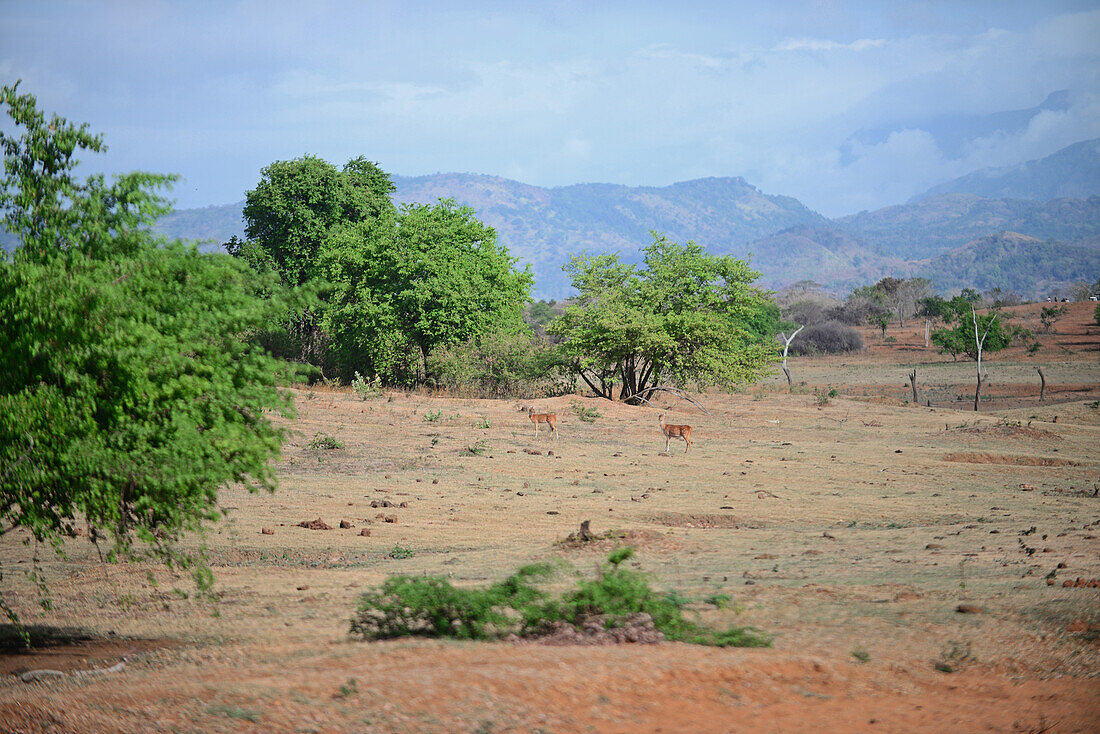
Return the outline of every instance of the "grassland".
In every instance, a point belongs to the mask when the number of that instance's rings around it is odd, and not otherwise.
[[[701,396],[710,414],[666,396],[666,421],[695,426],[692,452],[676,441],[666,454],[654,407],[632,407],[575,395],[536,401],[487,401],[391,391],[365,401],[349,390],[300,389],[274,496],[227,488],[219,497],[225,516],[204,539],[218,581],[216,607],[187,596],[188,582],[142,564],[104,565],[87,542],[70,542],[64,560],[37,548],[54,603],[44,611],[23,573],[37,549],[8,534],[0,544],[4,588],[41,639],[34,651],[0,656],[4,671],[105,667],[132,650],[124,673],[27,685],[11,674],[0,679],[0,719],[10,731],[478,731],[482,732],[789,731],[1095,731],[1100,715],[1100,590],[1072,584],[1100,578],[1100,329],[1087,325],[1092,311],[1077,306],[1032,356],[1021,348],[990,358],[987,409],[975,414],[964,398],[973,367],[923,349],[923,326],[891,331],[893,343],[867,333],[868,351],[851,358],[792,359],[793,390],[779,377],[736,394]],[[355,595],[394,574],[442,574],[458,585],[487,583],[528,562],[556,557],[584,575],[619,542],[636,547],[635,566],[652,574],[655,585],[692,599],[689,609],[707,624],[756,626],[776,636],[771,650],[709,649],[678,644],[569,647],[411,640],[364,644],[348,637]],[[534,436],[526,408],[558,413],[558,440]],[[584,521],[611,538],[578,548],[560,543]],[[915,367],[923,399],[913,405],[906,374]],[[1040,404],[1035,366],[1045,367],[1048,400]],[[313,448],[318,434],[335,437],[343,448]],[[333,529],[312,531],[297,524],[319,518]],[[579,420],[580,407],[600,413],[593,422]]]

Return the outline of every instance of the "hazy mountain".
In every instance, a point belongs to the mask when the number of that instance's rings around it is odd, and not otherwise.
[[[963,245],[982,236],[1008,230],[1040,239],[1054,239],[1074,242],[1100,234],[1100,195],[1085,199],[1057,199],[1041,202],[1012,199],[989,199],[972,194],[952,193],[933,196],[912,204],[899,205],[840,218],[835,222],[847,232],[869,243],[879,254],[914,259],[927,258]]]
[[[1072,244],[1044,241],[1014,232],[1006,231],[979,238],[965,245],[922,262],[915,263],[914,274],[930,278],[939,290],[947,292],[956,291],[964,287],[972,287],[982,291],[997,287],[1031,297],[1040,297],[1055,288],[1079,281],[1094,282],[1100,270],[1100,239],[1087,240],[1077,244]]]
[[[789,197],[764,194],[741,178],[707,178],[660,187],[631,187],[607,184],[585,184],[547,189],[497,177],[468,174],[439,174],[412,178],[394,176],[396,203],[431,202],[450,197],[474,209],[478,217],[496,229],[501,243],[534,273],[536,298],[562,298],[570,294],[570,285],[561,268],[570,255],[581,252],[618,252],[626,261],[637,262],[650,240],[649,230],[661,231],[679,243],[692,239],[715,253],[751,257],[753,267],[762,272],[761,284],[774,288],[809,278],[838,291],[886,276],[929,275],[942,292],[963,286],[1012,288],[1026,295],[1042,295],[1046,282],[1068,283],[1078,279],[1095,280],[1100,242],[1100,196],[1033,201],[1010,198],[989,198],[970,193],[939,193],[916,202],[829,220]],[[165,235],[204,242],[212,248],[234,235],[243,236],[242,202],[228,205],[176,211],[159,221],[156,230]],[[9,250],[17,242],[8,235],[1,240]]]
[[[538,296],[561,298],[569,293],[569,282],[561,268],[571,255],[583,252],[619,252],[626,261],[638,261],[641,249],[651,242],[650,230],[660,231],[679,243],[691,239],[715,252],[745,252],[750,241],[796,225],[824,225],[829,221],[791,197],[765,195],[741,178],[708,178],[678,183],[665,187],[632,187],[609,184],[583,184],[547,189],[492,176],[465,174],[440,174],[413,178],[395,177],[395,201],[432,203],[447,196],[476,210],[478,217],[495,228],[499,239],[520,262],[532,264]]]
[[[814,280],[837,292],[849,290],[853,287],[875,281],[884,276],[904,272],[910,267],[905,260],[878,255],[870,244],[833,225],[818,227],[794,227],[755,241],[742,251],[727,253],[739,256],[752,255],[751,266],[762,273],[760,283],[768,288],[778,288],[802,280]]]
[[[245,202],[243,200],[232,204],[191,209],[175,210],[158,220],[155,227],[156,231],[169,237],[221,244],[235,236],[243,239],[245,226],[242,213]]]
[[[1100,194],[1100,137],[1068,146],[1047,157],[1007,167],[984,169],[934,187],[910,200],[912,204],[929,197],[949,193],[968,193],[990,198],[1012,198],[1044,201],[1059,198],[1086,198]]]

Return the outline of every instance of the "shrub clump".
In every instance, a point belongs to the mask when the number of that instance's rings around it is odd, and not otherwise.
[[[751,627],[735,627],[725,630],[712,630],[684,617],[684,607],[690,601],[671,592],[660,592],[651,588],[647,574],[622,567],[622,562],[633,556],[632,548],[620,548],[612,552],[594,579],[583,580],[556,600],[536,586],[538,581],[554,573],[551,564],[537,564],[523,567],[513,575],[485,589],[456,589],[443,577],[399,576],[388,579],[379,590],[361,594],[350,632],[364,639],[381,639],[413,635],[467,639],[496,639],[512,634],[528,638],[553,637],[556,641],[651,642],[664,638],[696,644],[720,646],[759,647],[771,646],[771,636]]]
[[[800,333],[791,344],[790,349],[793,354],[801,355],[812,354],[829,354],[863,350],[863,340],[859,333],[853,328],[838,321],[827,321],[822,323],[808,326]]]

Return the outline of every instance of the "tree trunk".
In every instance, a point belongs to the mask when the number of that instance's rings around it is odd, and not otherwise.
[[[979,411],[981,389],[983,382],[980,372],[978,373],[977,379],[975,395],[974,400],[974,411]]]
[[[911,384],[913,399],[913,404],[919,404],[919,400],[918,395],[916,384],[916,371],[914,368],[909,374],[909,380]]]
[[[925,325],[925,348],[930,348],[930,332],[931,320],[926,318]]]
[[[789,388],[791,388],[793,384],[792,381],[791,374],[789,369],[785,362],[780,366],[785,375],[787,379]]]
[[[1039,400],[1042,402],[1045,400],[1045,376],[1041,367],[1036,367],[1037,371],[1041,380],[1041,388]]]

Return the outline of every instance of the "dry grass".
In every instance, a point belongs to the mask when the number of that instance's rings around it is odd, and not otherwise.
[[[820,407],[810,389],[790,393],[778,383],[705,400],[713,416],[667,399],[667,421],[695,426],[693,452],[664,452],[655,410],[569,396],[538,402],[560,416],[558,440],[534,439],[525,404],[395,393],[365,402],[349,391],[302,390],[274,496],[226,489],[219,500],[227,515],[206,538],[221,600],[216,610],[171,592],[173,580],[160,568],[101,566],[90,547],[70,542],[68,560],[44,558],[55,606],[43,613],[21,571],[34,551],[9,534],[0,544],[5,589],[26,621],[54,627],[74,626],[106,639],[170,639],[178,647],[137,654],[125,673],[97,681],[32,687],[10,678],[0,682],[0,719],[19,730],[102,731],[479,731],[798,730],[828,724],[833,731],[863,731],[872,718],[883,732],[1032,728],[1058,720],[1058,731],[1089,731],[1098,719],[1100,606],[1096,589],[1062,587],[1063,580],[1100,577],[1100,411],[1093,407],[1100,369],[1088,344],[1059,362],[1046,362],[1048,383],[1088,386],[1084,399],[1042,405],[1005,377],[993,382],[1017,390],[1010,409],[981,413],[905,405],[908,350],[839,360],[791,360],[796,379],[841,393]],[[524,563],[559,556],[585,574],[620,539],[638,548],[636,561],[661,586],[698,601],[691,607],[713,624],[752,624],[777,635],[773,650],[704,650],[671,645],[573,650],[430,642],[356,643],[346,637],[355,595],[393,573],[441,573],[460,585],[498,579]],[[560,543],[586,519],[607,539],[586,548]],[[991,375],[1034,372],[1032,365],[1010,354],[990,362]],[[71,658],[72,668],[116,662],[118,649]],[[894,384],[898,395],[880,402],[852,398],[853,393]],[[345,448],[327,451],[308,447],[318,431],[336,437]],[[577,400],[602,414],[593,424],[576,420],[570,403]],[[920,385],[933,370],[955,368],[941,361],[918,367]],[[296,524],[321,517],[333,530],[309,530]],[[944,459],[951,455],[999,458],[985,463]],[[702,601],[716,594],[731,597],[724,609]],[[946,675],[933,668],[947,660],[960,671]],[[976,615],[955,612],[960,603],[982,608]]]

